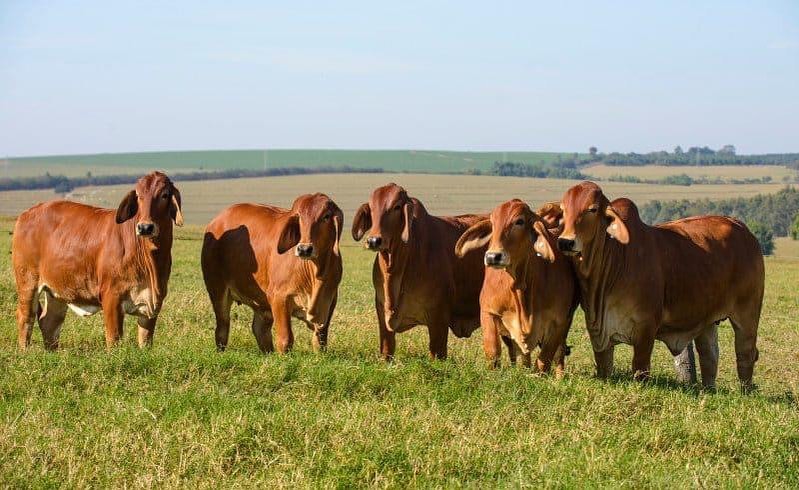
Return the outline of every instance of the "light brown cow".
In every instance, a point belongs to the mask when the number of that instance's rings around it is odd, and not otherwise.
[[[730,217],[708,216],[687,218],[651,227],[642,222],[635,204],[626,198],[609,201],[596,183],[584,182],[567,190],[562,200],[564,230],[558,241],[559,249],[572,256],[581,290],[581,299],[600,377],[612,372],[614,343],[632,344],[634,351],[632,365],[636,378],[645,380],[650,370],[650,360],[655,338],[663,341],[675,355],[694,339],[699,356],[703,385],[714,387],[718,363],[717,323],[729,318],[734,328],[738,376],[744,389],[751,388],[754,363],[758,356],[756,341],[764,287],[764,264],[759,244],[743,223]]]
[[[432,358],[443,359],[447,358],[448,328],[458,337],[468,337],[479,325],[479,295],[484,273],[481,254],[471,254],[460,261],[454,254],[455,243],[464,231],[486,216],[468,215],[441,217],[430,215],[420,201],[409,196],[404,188],[392,183],[374,190],[368,203],[361,205],[353,219],[352,236],[357,242],[367,234],[366,247],[378,253],[373,268],[373,283],[375,290],[375,305],[378,318],[381,356],[386,360],[393,358],[396,343],[395,334],[419,325],[427,325],[429,334],[429,353]]]
[[[462,257],[472,250],[489,244],[483,259],[487,267],[480,297],[481,321],[485,356],[494,367],[498,366],[501,352],[500,337],[507,346],[511,363],[515,363],[518,349],[522,353],[524,366],[530,366],[530,354],[537,346],[541,347],[536,364],[539,371],[548,372],[554,358],[557,376],[563,375],[567,347],[565,343],[577,304],[577,289],[571,262],[555,249],[555,237],[547,230],[546,223],[521,200],[515,199],[497,206],[488,218],[472,226],[461,236],[456,245],[456,254]]]
[[[138,344],[144,346],[152,343],[156,320],[167,292],[167,283],[170,275],[173,222],[179,226],[183,223],[180,193],[167,176],[160,172],[154,172],[139,179],[134,189],[127,194],[116,211],[67,201],[53,201],[37,205],[19,215],[14,230],[12,244],[12,259],[19,300],[17,311],[19,348],[24,349],[30,344],[33,323],[37,317],[46,349],[58,349],[60,332],[68,307],[81,316],[87,316],[103,310],[106,343],[109,348],[122,337],[124,313],[138,316]],[[38,300],[43,295],[43,306]]]
[[[314,350],[324,350],[327,344],[328,330],[336,304],[338,288],[342,275],[342,263],[339,246],[343,220],[343,212],[328,196],[319,193],[299,196],[289,210],[271,206],[254,204],[235,204],[222,211],[206,228],[201,260],[204,281],[214,310],[216,321],[215,337],[217,348],[221,351],[227,347],[230,324],[230,309],[233,301],[249,306],[253,311],[252,330],[261,352],[273,351],[272,326],[276,322],[277,350],[283,354],[292,348],[294,340],[291,324],[292,316],[301,320],[314,332],[312,339]]]

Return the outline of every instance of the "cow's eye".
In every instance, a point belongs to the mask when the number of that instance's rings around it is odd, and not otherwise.
[[[525,222],[524,218],[518,218],[515,222],[514,224],[517,226],[522,226],[526,223]]]
[[[394,206],[393,210],[398,211],[400,210],[402,206],[399,204],[398,204]]]
[[[161,197],[166,200],[170,198],[170,197],[169,193],[163,193]]]
[[[329,213],[327,214],[325,214],[322,218],[322,220],[326,222],[330,220],[331,214]]]
[[[598,211],[598,207],[594,206],[593,206],[589,208],[588,207],[588,212],[595,213]]]

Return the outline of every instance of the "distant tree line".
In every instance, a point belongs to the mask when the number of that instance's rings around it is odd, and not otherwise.
[[[683,185],[683,186],[711,184],[762,184],[771,183],[773,180],[771,176],[764,176],[759,178],[725,179],[718,177],[711,178],[707,177],[692,177],[684,173],[683,174],[671,175],[656,179],[646,179],[635,176],[627,175],[612,175],[609,177],[601,179],[593,178],[596,180],[601,180],[613,182],[637,183],[663,185]]]
[[[753,155],[737,155],[734,145],[727,145],[717,151],[706,146],[702,147],[690,147],[686,152],[678,145],[671,153],[667,151],[660,151],[645,153],[597,153],[595,147],[591,147],[593,157],[592,161],[614,166],[632,166],[655,165],[682,166],[742,165],[781,165],[799,169],[799,153],[789,153]]]
[[[135,183],[141,175],[110,175],[94,176],[89,172],[86,176],[78,177],[68,177],[61,175],[52,175],[48,172],[44,176],[4,178],[0,179],[0,191],[19,190],[52,189],[57,193],[67,193],[77,187],[114,185]],[[341,173],[383,173],[383,168],[356,168],[348,166],[325,167],[298,167],[274,168],[261,170],[243,169],[235,169],[171,173],[170,178],[176,182],[274,176],[312,174]]]
[[[567,160],[550,165],[521,163],[517,162],[495,162],[487,175],[543,178],[550,178],[567,179],[584,180],[589,178],[578,170],[576,162],[572,160]]]
[[[774,194],[759,195],[749,198],[737,198],[722,200],[701,199],[697,200],[651,201],[640,208],[641,217],[646,223],[655,224],[690,216],[713,214],[731,216],[744,221],[758,238],[765,253],[773,248],[772,240],[774,236],[791,236],[799,237],[799,189],[787,187]]]

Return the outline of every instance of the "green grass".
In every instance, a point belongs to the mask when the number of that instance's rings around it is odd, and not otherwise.
[[[63,331],[60,353],[44,353],[38,330],[30,352],[16,352],[15,297],[7,252],[0,257],[0,479],[6,487],[94,486],[99,487],[270,487],[274,486],[331,487],[375,486],[572,487],[600,486],[651,487],[795,487],[799,485],[799,338],[798,259],[767,258],[767,289],[759,343],[761,358],[755,372],[759,391],[748,397],[737,393],[731,330],[726,323],[721,330],[721,364],[718,393],[708,393],[675,384],[667,349],[657,346],[653,363],[654,381],[643,385],[631,381],[629,347],[617,348],[617,375],[608,383],[593,378],[591,349],[579,314],[569,336],[573,351],[564,380],[535,376],[522,368],[485,369],[479,331],[469,340],[450,339],[450,361],[436,362],[426,359],[426,334],[421,328],[398,336],[398,360],[389,366],[377,360],[377,337],[369,276],[372,256],[347,238],[342,249],[346,267],[327,354],[313,355],[308,331],[295,324],[296,350],[288,356],[260,355],[249,330],[249,310],[235,307],[229,350],[219,355],[213,348],[213,319],[199,273],[200,226],[180,228],[173,252],[175,261],[170,290],[151,351],[134,348],[135,324],[128,318],[124,343],[108,354],[105,350],[100,316],[82,320],[70,313]],[[11,220],[0,221],[0,250],[9,250]]]
[[[254,169],[296,167],[349,166],[357,168],[381,168],[391,172],[405,172],[458,173],[474,169],[486,171],[498,160],[531,163],[552,163],[560,157],[571,158],[575,153],[533,152],[467,152],[424,150],[335,150],[274,149],[270,150],[230,150],[184,151],[18,157],[11,157],[6,161],[0,160],[0,176],[9,177],[42,175],[45,171],[70,176],[85,175],[87,171],[98,174],[136,173],[151,169],[162,169],[170,171],[225,169]]]

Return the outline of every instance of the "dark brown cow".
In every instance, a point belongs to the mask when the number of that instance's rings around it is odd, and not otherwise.
[[[479,295],[484,273],[482,254],[471,254],[460,261],[454,254],[455,243],[465,230],[486,216],[469,215],[442,217],[430,215],[419,200],[409,197],[405,189],[395,184],[389,184],[374,190],[368,203],[364,203],[357,211],[352,224],[352,237],[357,241],[367,234],[366,247],[378,253],[373,266],[373,283],[375,290],[375,302],[379,326],[381,356],[387,360],[393,358],[395,347],[395,334],[421,324],[429,328],[429,353],[432,358],[445,359],[447,355],[448,328],[458,337],[468,337],[479,325]]]
[[[577,304],[576,286],[571,262],[555,249],[555,239],[547,230],[546,223],[521,200],[515,199],[495,207],[489,218],[479,222],[468,229],[456,243],[456,254],[462,257],[472,250],[489,244],[483,259],[487,267],[480,297],[481,321],[484,349],[487,358],[494,367],[498,366],[501,352],[500,337],[507,346],[511,363],[515,363],[518,349],[522,353],[524,365],[530,366],[530,353],[537,345],[541,347],[536,365],[540,371],[548,372],[554,359],[556,363],[556,375],[563,375],[567,349],[565,342]]]
[[[596,183],[584,182],[567,190],[562,200],[564,230],[558,241],[559,249],[572,256],[581,290],[582,303],[600,377],[609,375],[613,367],[613,344],[626,343],[634,345],[632,367],[637,379],[648,377],[654,340],[662,340],[675,355],[694,339],[699,356],[703,385],[714,387],[718,363],[717,323],[729,317],[734,329],[738,375],[744,389],[751,388],[754,363],[758,356],[756,341],[764,287],[764,264],[759,244],[743,223],[730,217],[710,216],[686,218],[652,227],[642,222],[635,204],[626,198],[610,202]]]
[[[230,324],[230,309],[233,301],[245,304],[253,310],[252,331],[262,352],[273,351],[272,326],[276,322],[277,350],[283,354],[292,348],[294,340],[291,324],[292,316],[301,320],[314,332],[312,339],[314,350],[325,350],[330,322],[336,305],[338,288],[342,275],[342,263],[339,244],[343,221],[343,212],[328,196],[318,193],[297,197],[290,210],[271,206],[254,204],[236,204],[224,210],[207,226],[201,260],[204,281],[216,316],[216,346],[221,351],[227,347]]]
[[[30,342],[32,327],[37,315],[46,348],[52,350],[58,347],[61,327],[68,307],[81,316],[87,316],[103,310],[106,343],[109,348],[122,337],[124,313],[138,316],[138,342],[141,347],[152,343],[156,320],[167,292],[167,283],[170,275],[173,222],[179,226],[183,223],[180,193],[166,175],[160,172],[154,172],[139,179],[135,188],[126,195],[116,211],[67,201],[53,201],[36,205],[19,216],[15,226],[12,243],[12,259],[19,300],[17,311],[19,348],[26,349]],[[41,294],[44,298],[43,305],[39,304]]]

